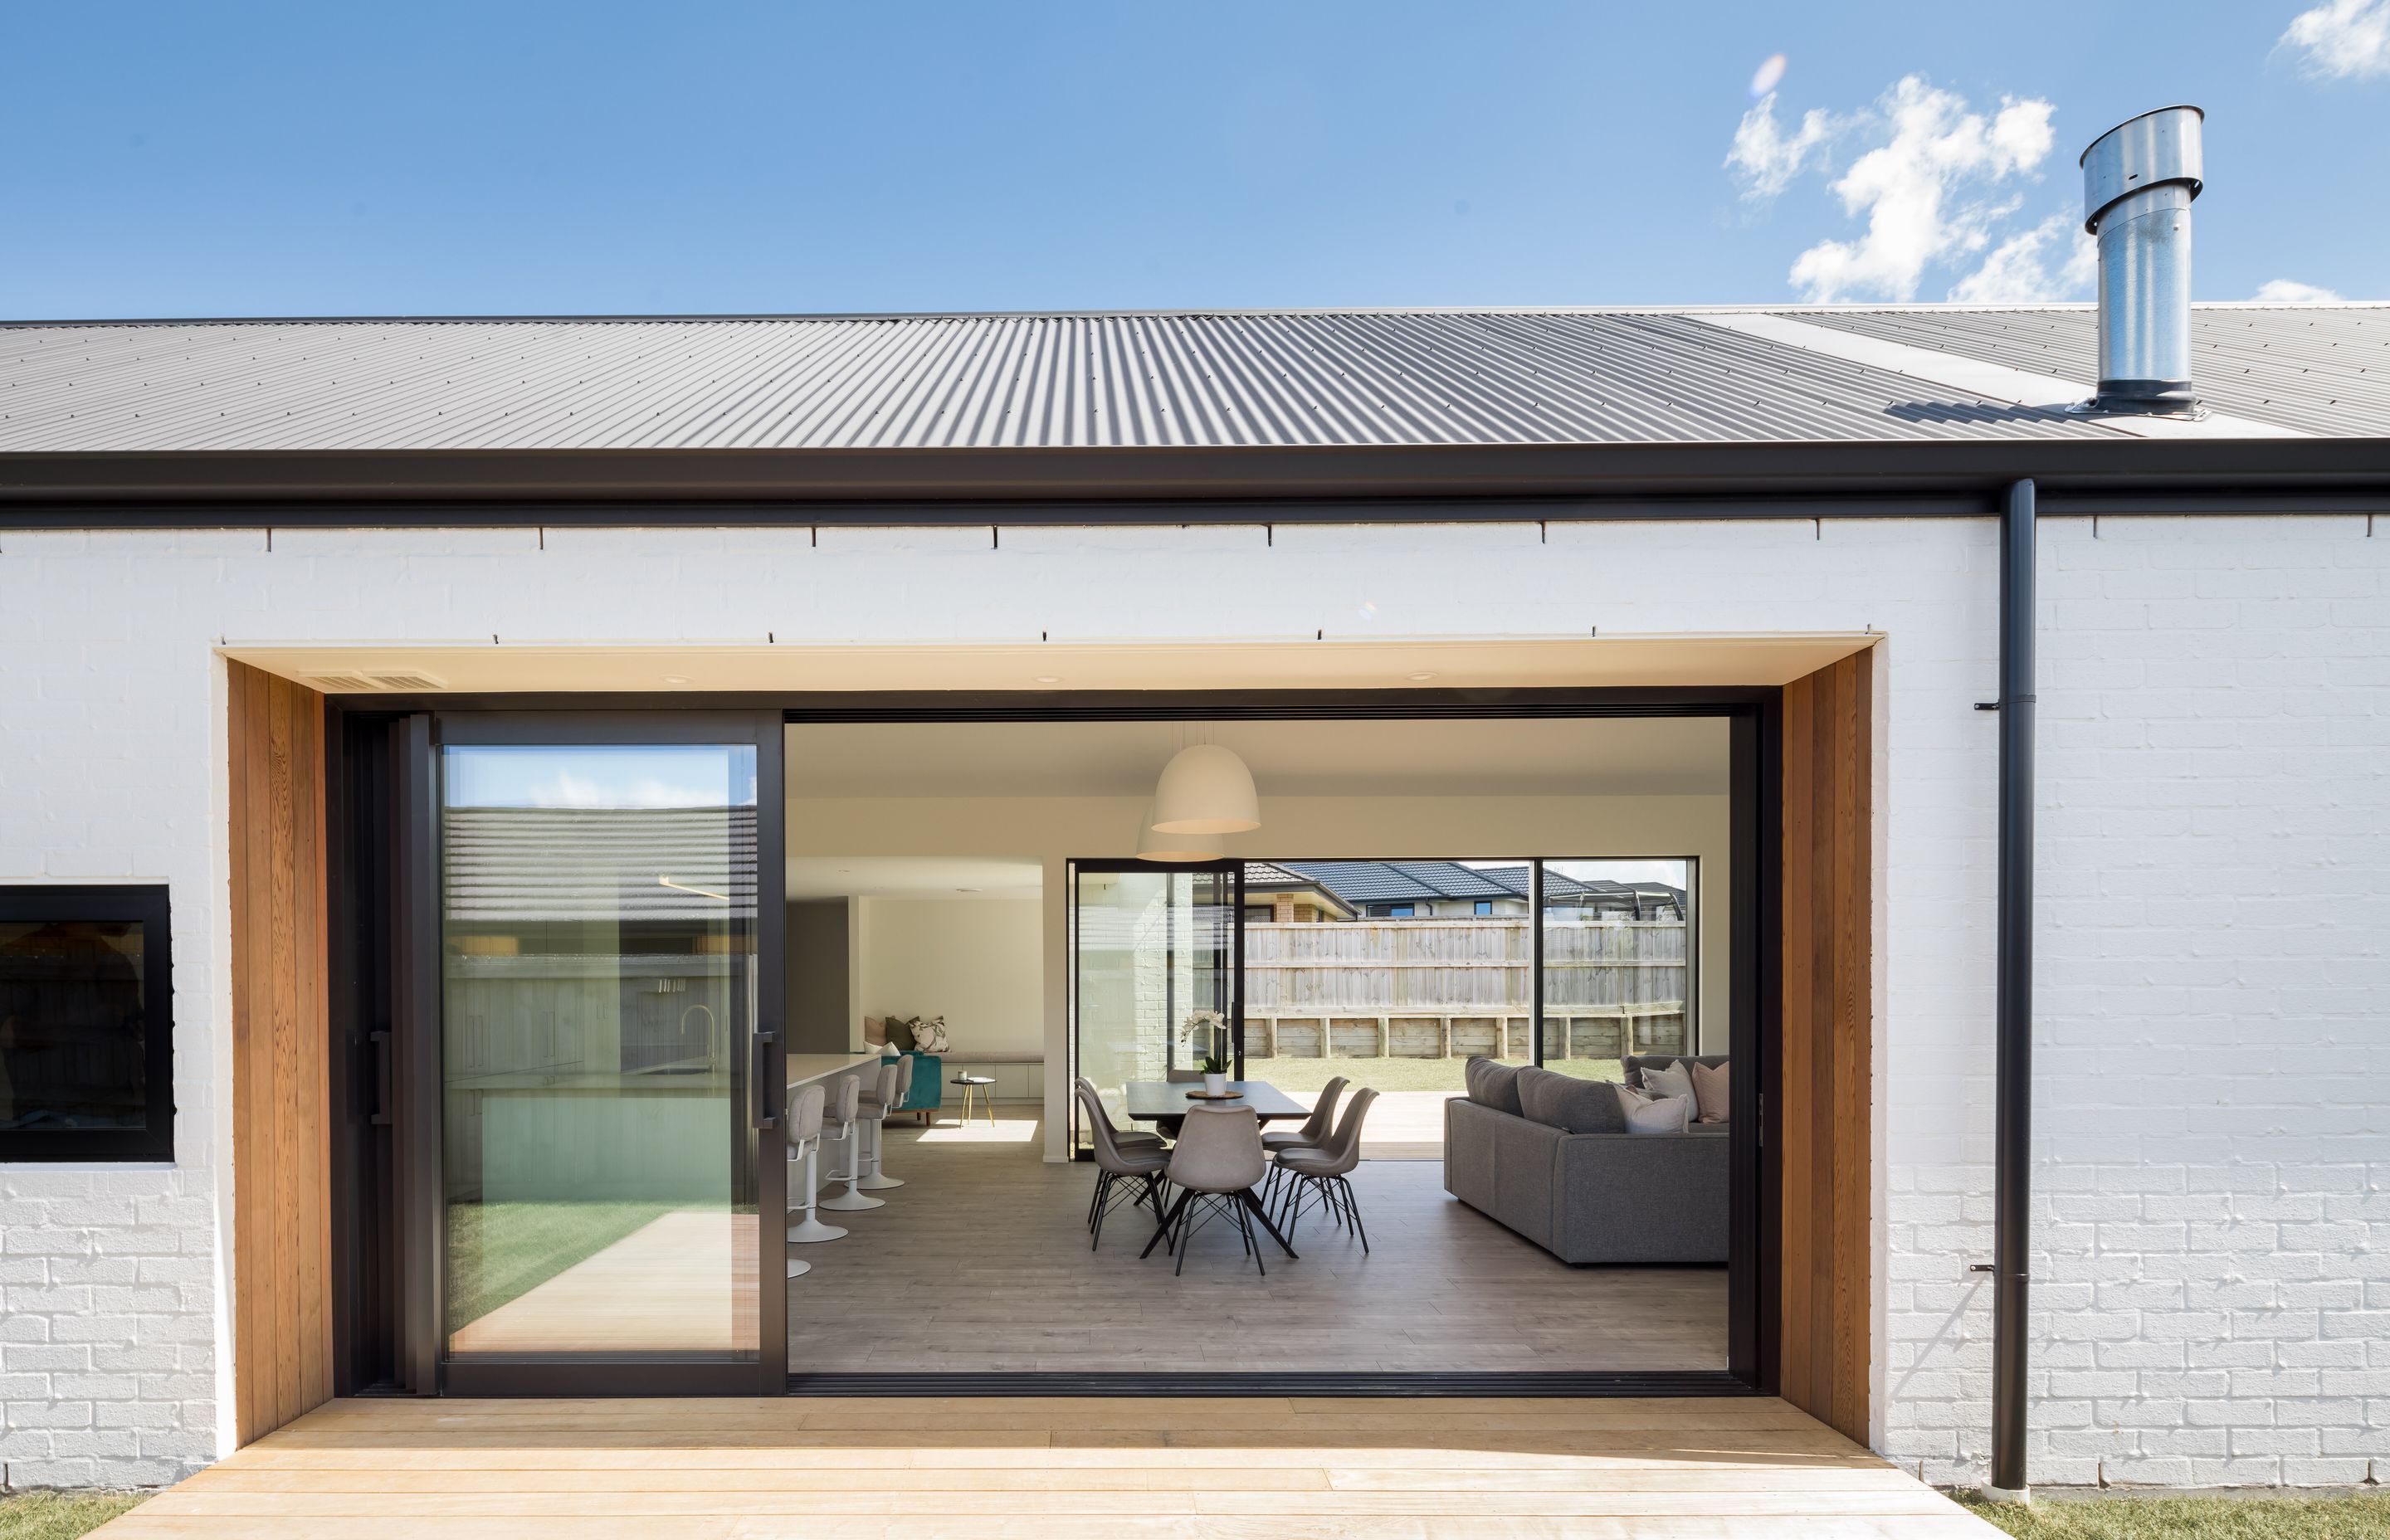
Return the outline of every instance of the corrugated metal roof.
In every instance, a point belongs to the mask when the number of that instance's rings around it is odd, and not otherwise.
[[[623,320],[374,320],[21,325],[0,327],[0,452],[84,451],[842,448],[1628,443],[2107,438],[2109,430],[2055,412],[2023,409],[1703,323],[1697,313],[1483,310]],[[2031,339],[2049,320],[2037,312],[1981,313]],[[2251,313],[2286,335],[2307,327],[2312,312]]]
[[[2321,435],[2376,436],[2390,432],[2390,306],[2302,305],[2268,308],[2242,306],[2193,307],[2192,334],[2197,388],[2204,401],[2220,411]],[[1819,310],[1798,313],[1804,322],[2083,381],[2096,377],[2097,309],[2087,306],[2011,311],[1949,309]]]

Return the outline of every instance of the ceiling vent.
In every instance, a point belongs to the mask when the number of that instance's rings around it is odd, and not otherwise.
[[[309,674],[305,682],[323,693],[406,692],[444,690],[446,682],[435,675],[417,671],[353,671],[345,673]]]

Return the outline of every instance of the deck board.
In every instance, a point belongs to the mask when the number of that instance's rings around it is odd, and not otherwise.
[[[1778,1399],[1258,1399],[946,1398],[591,1401],[338,1400],[216,1464],[96,1533],[109,1540],[411,1540],[429,1534],[455,1540],[771,1540],[780,1536],[1002,1540],[1804,1540],[1832,1535],[1896,1540],[1983,1540],[1996,1533],[1937,1493]]]

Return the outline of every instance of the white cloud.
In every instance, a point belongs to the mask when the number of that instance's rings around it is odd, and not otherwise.
[[[1740,173],[1745,183],[1744,197],[1749,199],[1767,199],[1780,193],[1813,161],[1822,165],[1831,141],[1848,126],[1848,122],[1818,109],[1805,113],[1794,133],[1787,135],[1775,118],[1776,93],[1770,91],[1747,111],[1738,126],[1725,164]]]
[[[1872,141],[1828,187],[1850,216],[1866,220],[1865,232],[1854,238],[1823,240],[1799,254],[1789,275],[1802,297],[1814,302],[1914,299],[1929,268],[1981,261],[1952,293],[1985,302],[2057,298],[2086,287],[2096,257],[2062,234],[2067,221],[2057,215],[2023,233],[2008,234],[2001,228],[2024,203],[2012,187],[2036,180],[2053,146],[2051,102],[2005,96],[1995,112],[1973,111],[1964,97],[1912,74],[1895,83],[1870,109],[1846,117],[1812,109],[1791,134],[1775,118],[1772,95],[1744,114],[1726,162],[1743,183],[1745,199],[1773,198],[1810,169],[1827,174],[1830,152],[1841,140]]]
[[[2329,0],[2294,17],[2277,45],[2297,48],[2305,54],[2305,68],[2309,74],[2331,79],[2352,79],[2390,76],[2390,0]]]
[[[2014,304],[2042,302],[2078,296],[2090,288],[2097,276],[2097,242],[2072,215],[2052,214],[2034,228],[2002,241],[1971,272],[1949,290],[1950,301],[1973,304]],[[2060,254],[2054,271],[2048,251],[2054,242]]]
[[[2256,302],[2285,304],[2336,302],[2345,297],[2330,289],[2288,279],[2272,279],[2263,284],[2253,297]]]

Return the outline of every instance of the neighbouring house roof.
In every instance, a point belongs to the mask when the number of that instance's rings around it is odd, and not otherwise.
[[[1419,901],[1529,897],[1530,873],[1527,866],[1476,867],[1451,861],[1306,861],[1274,863],[1275,868],[1311,879],[1353,905]],[[1684,891],[1663,883],[1624,883],[1603,879],[1579,880],[1546,867],[1546,903],[1573,904],[1612,894],[1623,898],[1640,893],[1646,902],[1664,898],[1682,911],[1686,897]]]

